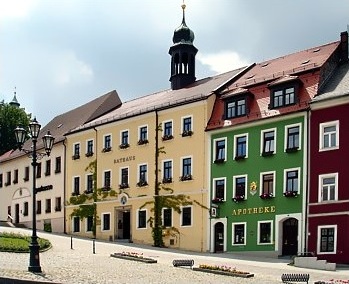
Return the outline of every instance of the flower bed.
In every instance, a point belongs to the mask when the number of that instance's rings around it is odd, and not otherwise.
[[[124,252],[120,253],[116,253],[109,255],[112,257],[118,258],[120,259],[136,261],[147,263],[157,263],[157,260],[150,258],[144,257],[142,253],[130,252]]]
[[[349,280],[344,280],[338,279],[334,280],[336,279],[332,279],[328,281],[317,281],[313,283],[316,284],[334,284],[339,283],[337,284],[341,283],[343,284],[345,283],[349,283]]]
[[[194,272],[195,271],[198,271],[216,274],[230,276],[246,278],[249,278],[254,276],[255,275],[248,272],[247,272],[236,270],[235,266],[234,268],[227,266],[210,265],[200,264],[199,267],[193,267]]]

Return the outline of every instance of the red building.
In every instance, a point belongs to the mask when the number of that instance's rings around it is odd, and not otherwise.
[[[309,129],[310,133],[309,173],[308,224],[308,251],[314,253],[318,258],[337,263],[349,263],[349,167],[348,163],[349,155],[349,76],[348,49],[348,33],[342,33],[342,50],[340,64],[328,82],[314,99],[311,104],[310,125]]]

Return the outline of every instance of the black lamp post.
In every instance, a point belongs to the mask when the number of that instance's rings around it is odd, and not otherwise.
[[[32,232],[31,241],[29,245],[30,258],[29,263],[28,271],[33,272],[41,272],[41,269],[39,255],[39,245],[37,240],[36,227],[36,195],[37,191],[36,186],[36,172],[37,162],[38,156],[42,157],[46,154],[41,153],[37,153],[37,139],[39,135],[41,126],[35,118],[29,123],[30,135],[32,142],[32,150],[26,150],[22,148],[23,144],[27,139],[27,131],[19,126],[15,130],[15,134],[19,149],[30,155],[32,159],[33,177],[32,207]],[[53,146],[54,142],[54,138],[48,130],[48,133],[42,137],[45,150],[47,156],[49,156]]]

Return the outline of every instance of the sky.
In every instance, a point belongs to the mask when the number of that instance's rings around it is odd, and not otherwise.
[[[117,91],[122,101],[126,101],[170,88],[170,56],[167,52],[172,44],[173,31],[182,23],[182,0],[0,0],[0,101],[10,102],[13,98],[15,90],[18,102],[42,124],[46,124],[56,116],[73,109],[113,90]],[[196,57],[196,78],[200,79],[288,54],[339,40],[341,31],[346,31],[349,23],[349,0],[263,0],[185,0],[186,7],[185,14],[186,24],[195,34],[194,44],[199,51]]]

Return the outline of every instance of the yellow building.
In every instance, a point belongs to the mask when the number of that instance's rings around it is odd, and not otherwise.
[[[171,89],[156,93],[123,103],[120,107],[67,133],[67,158],[66,163],[67,171],[66,212],[67,232],[72,234],[93,237],[93,214],[90,207],[81,205],[96,205],[97,219],[96,238],[108,240],[128,240],[137,243],[153,244],[151,222],[148,221],[154,217],[153,208],[154,196],[174,196],[173,201],[178,201],[180,196],[187,198],[190,202],[179,204],[179,212],[175,210],[176,206],[162,207],[162,223],[164,235],[164,245],[187,250],[208,251],[207,235],[210,216],[209,211],[208,180],[209,145],[206,138],[205,127],[210,116],[215,98],[214,92],[238,75],[243,70],[237,70],[213,77],[195,81],[195,57],[197,50],[193,44],[194,33],[185,25],[183,4],[183,22],[174,32],[173,43],[169,51],[171,58]],[[169,189],[156,193],[157,183]],[[89,216],[77,214],[75,210],[84,210],[89,212]],[[88,166],[96,161],[96,167],[87,171]],[[157,148],[160,154],[156,160]]]

